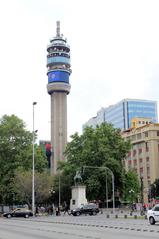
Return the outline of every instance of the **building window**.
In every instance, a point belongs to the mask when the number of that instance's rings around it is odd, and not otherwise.
[[[128,165],[131,165],[131,160],[129,160],[128,163]]]
[[[137,155],[136,154],[136,150],[133,150],[133,156]]]
[[[137,134],[137,139],[141,139],[141,133],[139,134]]]
[[[145,132],[145,137],[148,137],[148,132]]]
[[[139,161],[141,164],[143,162],[142,158],[140,158]]]
[[[147,176],[150,176],[150,167],[147,167]]]
[[[157,136],[159,136],[159,131],[157,131]]]
[[[140,168],[140,177],[144,176],[143,175],[143,168],[144,167]]]
[[[149,147],[146,147],[146,152],[149,152]]]
[[[149,162],[149,157],[146,157],[146,162]]]
[[[148,143],[146,142],[145,142],[146,152],[150,152],[149,151]]]
[[[140,149],[138,151],[140,155],[142,152],[142,148],[138,148]]]
[[[128,152],[128,157],[131,157],[131,151]]]
[[[135,158],[134,162],[134,166],[138,165],[137,164],[137,160]]]

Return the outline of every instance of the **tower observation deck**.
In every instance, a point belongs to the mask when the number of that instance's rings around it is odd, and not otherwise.
[[[52,153],[51,160],[51,173],[56,175],[57,167],[57,161],[61,160],[65,160],[64,153],[66,147],[67,141],[67,94],[69,94],[71,87],[69,83],[69,77],[71,73],[70,56],[70,48],[66,40],[60,32],[60,23],[58,20],[57,23],[56,36],[50,40],[50,44],[47,47],[47,73],[48,79],[47,90],[51,97],[51,149]]]

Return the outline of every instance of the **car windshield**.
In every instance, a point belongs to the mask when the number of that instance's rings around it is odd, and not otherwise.
[[[159,211],[159,205],[158,204],[156,205],[151,209],[154,211]]]
[[[23,211],[21,212],[27,211],[29,211],[25,208],[17,208],[12,211],[14,212],[20,212]]]
[[[159,211],[159,205],[157,205],[154,209],[154,211]]]
[[[84,209],[88,208],[88,205],[84,205],[83,208]]]
[[[95,208],[97,206],[94,204],[85,204],[87,205],[83,205],[79,208],[84,209],[91,208]]]

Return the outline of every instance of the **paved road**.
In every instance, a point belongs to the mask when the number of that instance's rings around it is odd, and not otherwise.
[[[103,215],[91,216],[85,216],[75,217],[66,215],[57,217],[53,216],[47,217],[39,217],[27,219],[13,219],[15,218],[8,219],[4,218],[0,218],[0,239],[63,239],[129,239],[127,238],[136,239],[147,239],[151,238],[158,239],[159,237],[159,224],[152,226],[146,220],[142,219],[106,218],[106,215],[102,214]]]

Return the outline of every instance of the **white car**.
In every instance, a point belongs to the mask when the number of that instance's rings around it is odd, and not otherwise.
[[[151,225],[153,225],[157,222],[159,222],[159,204],[156,204],[152,209],[147,211],[147,218],[149,221]]]

